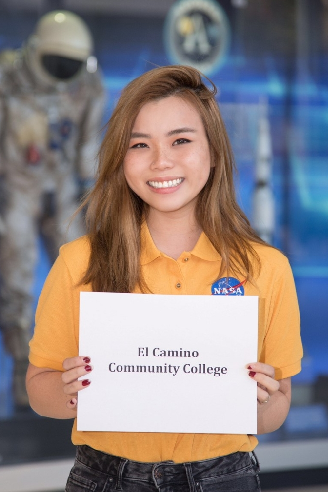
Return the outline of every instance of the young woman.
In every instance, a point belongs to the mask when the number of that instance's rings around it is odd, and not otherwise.
[[[39,300],[34,337],[30,344],[30,365],[27,375],[27,388],[32,408],[39,414],[55,418],[76,418],[79,390],[87,391],[92,379],[78,380],[93,370],[89,355],[78,356],[79,324],[79,295],[81,291],[136,293],[211,295],[221,291],[215,287],[229,284],[231,295],[257,295],[260,299],[258,361],[250,361],[245,370],[257,383],[258,415],[258,434],[272,432],[281,426],[288,414],[291,396],[291,377],[299,372],[302,353],[299,329],[299,312],[293,279],[287,259],[275,249],[267,245],[256,235],[236,201],[233,181],[234,163],[228,139],[215,97],[216,87],[208,88],[199,72],[191,67],[171,66],[152,70],[131,82],[125,89],[110,120],[100,152],[97,182],[88,199],[88,235],[62,247],[59,256],[48,277]],[[257,460],[253,452],[258,440],[252,435],[97,432],[80,432],[74,422],[72,439],[77,448],[77,458],[68,480],[66,491],[104,490],[180,492],[189,491],[260,491]],[[236,406],[242,404],[236,393]]]

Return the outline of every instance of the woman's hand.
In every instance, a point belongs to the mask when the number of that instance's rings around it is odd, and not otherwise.
[[[267,364],[256,362],[251,363],[246,366],[249,372],[249,376],[257,382],[257,399],[258,403],[257,414],[257,434],[263,434],[275,431],[283,424],[289,412],[291,397],[291,377],[285,378],[278,381],[274,379],[275,371],[273,367]]]
[[[64,393],[70,397],[66,404],[67,408],[74,409],[77,407],[77,399],[78,391],[86,388],[90,385],[91,381],[86,378],[79,380],[80,377],[86,375],[91,372],[93,368],[90,364],[91,360],[90,357],[84,356],[74,357],[65,359],[63,363],[63,367],[65,371],[62,374],[61,379],[64,384],[63,389]]]
[[[256,362],[248,365],[247,368],[249,371],[249,376],[257,382],[257,399],[259,404],[263,404],[268,403],[271,397],[280,389],[280,382],[274,379],[275,371],[273,367],[267,364]]]

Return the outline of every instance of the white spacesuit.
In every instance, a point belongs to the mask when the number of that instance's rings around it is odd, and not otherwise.
[[[77,207],[82,193],[87,190],[94,178],[96,156],[98,151],[104,104],[104,91],[96,60],[92,55],[93,41],[89,30],[80,17],[68,11],[55,11],[47,14],[39,21],[34,32],[20,50],[3,55],[0,61],[0,184],[0,326],[5,347],[14,359],[13,392],[16,406],[28,405],[24,385],[31,325],[33,321],[33,301],[31,294],[38,251],[37,247],[39,234],[43,235],[51,260],[55,259],[60,245],[84,234],[82,217],[75,218],[67,230],[70,219]]]

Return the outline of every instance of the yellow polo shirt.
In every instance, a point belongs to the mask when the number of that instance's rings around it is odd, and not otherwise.
[[[262,267],[254,285],[237,276],[230,276],[227,285],[225,278],[216,282],[220,266],[221,258],[206,236],[202,234],[193,250],[182,254],[176,261],[159,251],[154,244],[145,222],[141,231],[141,264],[144,277],[151,291],[156,294],[189,295],[204,295],[219,294],[260,296],[258,359],[275,367],[277,380],[299,373],[302,354],[300,334],[299,312],[294,282],[288,260],[278,251],[267,246],[253,245],[260,256]],[[92,290],[90,285],[79,286],[80,280],[87,267],[90,253],[89,240],[85,236],[63,246],[57,259],[49,274],[42,291],[37,309],[34,335],[30,343],[30,362],[39,367],[46,367],[61,371],[64,358],[78,356],[79,334],[79,313],[80,291],[88,292]],[[77,431],[75,420],[72,432],[73,444],[85,444],[107,453],[133,460],[149,462],[171,460],[178,462],[201,460],[224,455],[239,451],[252,451],[257,443],[256,437],[249,435],[152,433],[134,433]]]

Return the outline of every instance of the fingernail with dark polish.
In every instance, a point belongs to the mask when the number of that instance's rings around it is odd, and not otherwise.
[[[75,405],[75,401],[72,400],[71,399],[69,403],[72,405]]]
[[[248,369],[252,369],[252,368],[249,364]]]
[[[249,374],[250,377],[254,377],[256,374],[256,372],[252,371],[250,371]]]
[[[88,386],[91,382],[91,381],[87,379],[83,379],[85,380],[82,380],[82,386]]]
[[[89,357],[84,357],[83,360],[86,364],[89,364],[91,360]]]
[[[89,365],[86,365],[85,367],[85,371],[90,372],[92,369],[93,368]]]

